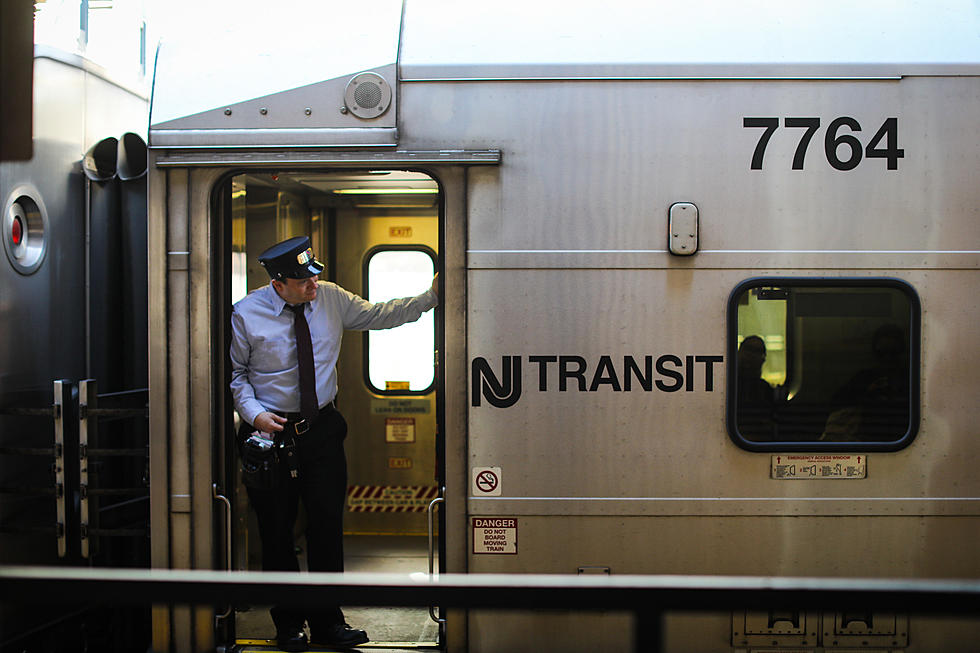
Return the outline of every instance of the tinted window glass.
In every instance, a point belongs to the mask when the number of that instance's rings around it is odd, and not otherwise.
[[[896,280],[870,280],[758,279],[742,283],[732,294],[729,309],[729,429],[734,441],[747,448],[759,450],[848,450],[895,449],[907,444],[915,435],[918,419],[918,353],[919,303],[911,286]]]

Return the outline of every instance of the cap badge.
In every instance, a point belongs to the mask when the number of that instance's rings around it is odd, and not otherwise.
[[[306,250],[302,252],[297,255],[297,262],[301,265],[305,265],[309,262],[314,259],[314,255],[311,248],[307,248]]]

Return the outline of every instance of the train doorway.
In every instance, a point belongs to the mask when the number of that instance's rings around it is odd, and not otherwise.
[[[427,312],[418,322],[386,331],[344,332],[337,369],[338,385],[337,406],[350,426],[345,444],[348,466],[348,492],[345,519],[345,569],[349,571],[423,573],[438,567],[438,546],[430,546],[428,509],[439,493],[444,472],[438,463],[437,348],[442,327],[436,311]],[[425,173],[397,170],[251,173],[233,176],[225,193],[230,215],[230,303],[270,282],[257,257],[269,245],[293,236],[310,235],[315,254],[327,266],[319,279],[332,282],[372,302],[416,295],[427,289],[439,268],[440,194],[438,183]],[[353,627],[366,630],[373,643],[418,647],[439,646],[439,628],[427,609],[344,607],[346,619]],[[235,485],[234,568],[258,570],[262,567],[257,525],[240,480],[229,478]],[[234,633],[239,644],[259,644],[276,634],[265,606],[236,606]],[[296,531],[296,546],[304,567],[306,516],[301,512]],[[237,470],[234,450],[225,454],[226,469]]]

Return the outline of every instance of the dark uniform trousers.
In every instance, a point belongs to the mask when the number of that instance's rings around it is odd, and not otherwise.
[[[291,436],[295,439],[298,458],[298,479],[289,478],[288,465],[281,465],[284,477],[275,489],[247,488],[248,497],[257,517],[262,547],[262,564],[265,571],[300,571],[294,540],[294,532],[299,500],[303,501],[307,516],[307,564],[309,571],[342,572],[344,568],[343,539],[343,519],[347,490],[347,466],[343,443],[347,433],[347,423],[341,414],[329,403],[306,433],[296,434],[292,419],[285,427],[284,433],[287,440]],[[302,609],[273,607],[271,613],[278,630],[298,628],[307,620],[313,633],[330,625],[345,622],[340,606],[333,604],[320,604]],[[244,423],[239,438],[247,437],[255,429]]]

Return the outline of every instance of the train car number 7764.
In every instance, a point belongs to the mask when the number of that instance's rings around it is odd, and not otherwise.
[[[898,118],[890,117],[885,120],[865,147],[853,133],[841,132],[842,128],[855,132],[861,132],[861,125],[855,118],[845,116],[836,118],[827,126],[824,139],[824,149],[827,160],[835,169],[845,171],[856,168],[864,158],[886,158],[888,170],[898,170],[898,159],[905,157],[904,149],[898,148]],[[793,129],[803,129],[793,159],[792,170],[803,170],[808,147],[821,122],[819,117],[784,117],[783,127]],[[762,170],[766,147],[781,123],[778,117],[743,117],[743,128],[764,128],[756,145],[751,162],[751,170]]]

